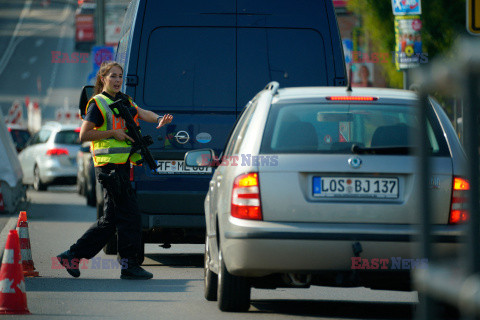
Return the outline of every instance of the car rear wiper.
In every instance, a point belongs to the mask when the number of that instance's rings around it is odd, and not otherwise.
[[[351,148],[352,153],[357,154],[407,154],[414,153],[412,152],[414,148],[411,146],[402,146],[380,147],[361,147],[355,144],[353,144]]]

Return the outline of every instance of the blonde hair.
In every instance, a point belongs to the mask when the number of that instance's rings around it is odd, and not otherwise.
[[[96,77],[96,79],[94,87],[94,95],[96,95],[102,92],[103,90],[104,85],[102,81],[102,77],[105,77],[113,67],[119,67],[122,71],[123,74],[123,67],[118,63],[114,61],[106,61],[101,64],[101,65]]]

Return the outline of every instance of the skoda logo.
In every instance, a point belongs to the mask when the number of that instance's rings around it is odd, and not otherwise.
[[[353,158],[349,158],[348,161],[349,165],[353,168],[356,169],[360,167],[362,163],[362,160],[360,158],[356,157],[351,157]]]
[[[189,140],[190,139],[189,134],[185,131],[180,131],[176,133],[175,137],[177,142],[181,144],[186,144]]]

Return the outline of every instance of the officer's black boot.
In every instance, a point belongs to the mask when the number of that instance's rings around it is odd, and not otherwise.
[[[153,274],[143,269],[138,263],[137,259],[128,259],[127,266],[126,268],[122,268],[121,273],[121,279],[140,280],[144,280],[153,278]]]
[[[66,251],[57,256],[57,258],[61,265],[65,267],[68,273],[72,276],[76,278],[80,276],[79,265],[80,259],[76,258],[73,253],[69,250]]]

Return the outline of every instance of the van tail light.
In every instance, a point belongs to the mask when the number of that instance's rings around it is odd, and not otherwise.
[[[258,173],[246,173],[235,178],[232,191],[231,208],[231,216],[237,218],[251,220],[262,220]]]
[[[48,150],[47,149],[46,155],[52,156],[56,156],[67,155],[69,154],[68,150],[63,148],[53,148]]]
[[[459,224],[468,221],[468,212],[467,207],[468,203],[467,194],[470,187],[469,182],[465,179],[458,177],[453,177],[453,182],[451,208],[449,219],[449,224]]]
[[[129,181],[132,182],[134,181],[134,167],[131,163],[130,166],[130,168]]]

